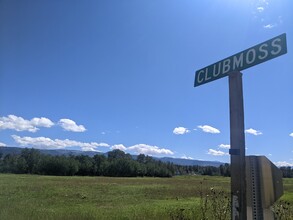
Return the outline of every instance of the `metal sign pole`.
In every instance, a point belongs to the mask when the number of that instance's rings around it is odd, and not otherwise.
[[[244,123],[243,94],[242,85],[242,72],[233,72],[229,74],[229,93],[230,115],[230,143],[231,147],[229,152],[231,156],[231,208],[232,206],[231,215],[231,220],[246,220],[247,218],[246,190],[245,161],[245,146]]]
[[[231,220],[246,220],[247,214],[246,183],[245,149],[244,120],[242,81],[242,73],[240,71],[253,66],[277,57],[287,53],[286,35],[285,33],[269,40],[231,56],[196,71],[194,85],[195,87],[218,79],[224,77],[229,76],[229,92],[230,114],[230,143],[231,147],[229,152],[231,156],[231,203],[232,211]]]

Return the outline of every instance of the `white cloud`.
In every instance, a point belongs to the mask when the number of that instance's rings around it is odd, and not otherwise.
[[[230,149],[230,145],[228,144],[221,144],[220,143],[219,148],[227,149]]]
[[[215,156],[224,156],[229,154],[222,151],[218,151],[213,149],[209,149],[208,152],[208,154]]]
[[[186,156],[187,155],[184,155],[180,158],[183,159],[193,160],[194,158]]]
[[[256,20],[259,21],[262,27],[263,28],[269,30],[278,26],[282,24],[283,22],[282,16],[278,16],[278,14],[270,16],[267,16],[267,11],[269,4],[269,2],[264,0],[257,0],[259,1],[255,1],[255,9],[253,13]]]
[[[98,144],[100,148],[101,147],[110,147],[110,145],[106,143],[102,143],[104,142]]]
[[[218,129],[208,125],[202,125],[204,126],[200,125],[199,124],[198,128],[202,129],[203,132],[215,134],[220,133],[220,129],[219,131]]]
[[[178,135],[182,135],[190,132],[191,131],[186,128],[182,127],[176,127],[173,131],[174,134]]]
[[[268,25],[264,25],[263,28],[267,29],[271,29],[277,26],[277,24],[266,24]]]
[[[5,147],[8,146],[4,143],[0,142],[0,147]]]
[[[254,129],[250,128],[251,129],[247,129],[246,128],[245,133],[251,134],[256,136],[261,135],[262,135],[262,132],[260,131],[258,131]]]
[[[264,11],[264,7],[260,7],[262,6],[258,7],[257,8],[258,13],[259,12],[263,12]]]
[[[69,119],[60,119],[58,124],[65,130],[67,131],[78,132],[82,132],[86,131],[85,127],[82,125],[77,125],[73,120]]]
[[[278,22],[279,24],[283,24],[283,17],[281,16],[278,17]]]
[[[39,127],[44,127],[48,128],[53,126],[54,124],[50,119],[42,117],[40,118],[34,118],[30,120],[27,120],[21,117],[20,117],[13,115],[8,115],[8,117],[0,117],[0,129],[5,130],[5,129],[9,129],[19,131],[24,131],[35,132],[39,130],[38,126]]]
[[[171,150],[163,148],[160,148],[156,146],[153,146],[145,144],[138,144],[128,147],[127,147],[122,144],[118,144],[114,145],[109,149],[113,150],[118,149],[124,151],[132,151],[137,154],[144,154],[153,156],[156,155],[161,155],[163,154],[168,155],[172,155],[174,154]]]
[[[21,137],[16,135],[12,135],[12,137],[15,141],[17,143],[21,145],[19,146],[28,146],[35,147],[43,149],[61,149],[69,147],[79,147],[84,151],[90,150],[95,152],[97,147],[109,147],[109,145],[105,143],[100,143],[92,142],[88,143],[84,142],[80,142],[72,140],[66,139],[62,140],[58,139],[53,139],[55,140],[45,137]]]
[[[49,128],[53,126],[54,124],[50,119],[43,117],[39,118],[33,118],[31,121],[32,124],[37,127],[44,127]]]
[[[290,134],[288,135],[292,137],[293,137],[293,133],[292,133]]]
[[[117,149],[122,151],[126,151],[128,149],[122,144],[117,144],[115,145],[114,145],[109,149],[113,150]]]
[[[13,115],[9,115],[6,117],[0,117],[0,130],[11,129],[9,130],[24,131],[35,132],[39,130],[40,127],[44,127],[49,128],[55,125],[54,124],[50,119],[44,117],[38,118],[36,117],[30,120],[24,119],[24,118]],[[78,132],[82,132],[86,131],[85,127],[82,125],[77,125],[73,120],[67,119],[61,119],[58,124],[65,130],[69,131]]]
[[[274,164],[278,167],[284,167],[291,166],[292,168],[293,164],[293,163],[291,163],[284,161],[280,161],[278,162],[274,162]]]
[[[138,144],[127,148],[127,150],[134,151],[134,152],[139,154],[156,155],[164,154],[168,155],[172,155],[174,154],[171,150],[163,148],[160,148],[156,146],[152,146],[145,144]]]

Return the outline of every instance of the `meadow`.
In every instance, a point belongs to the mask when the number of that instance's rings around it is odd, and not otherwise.
[[[219,190],[226,195],[230,189],[230,178],[226,177],[190,176],[182,176],[170,178],[140,178],[96,177],[64,177],[32,175],[0,174],[0,219],[12,220],[25,219],[31,220],[38,219],[74,219],[78,220],[89,219],[187,219],[200,219],[204,205],[202,196],[208,194],[211,188],[214,190]],[[293,204],[293,179],[284,179],[284,188],[285,192],[282,199]]]

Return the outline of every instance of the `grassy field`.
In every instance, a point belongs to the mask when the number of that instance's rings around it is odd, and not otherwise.
[[[208,193],[208,191],[211,187],[222,190],[225,193],[229,193],[230,185],[230,179],[222,177],[204,177],[200,176],[188,177],[160,178],[121,178],[99,177],[65,177],[26,175],[0,174],[0,219],[25,219],[29,220],[38,219],[100,219],[174,219],[183,211],[185,216],[191,219],[199,219],[201,211],[200,208],[200,192]],[[285,195],[281,198],[287,201],[293,203],[293,179],[284,179]]]

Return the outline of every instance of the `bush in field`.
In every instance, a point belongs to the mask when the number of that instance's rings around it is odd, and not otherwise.
[[[274,204],[274,206],[272,208],[273,214],[274,212],[275,218],[277,220],[292,220],[293,218],[293,209],[292,204],[286,201],[281,200]]]
[[[193,219],[208,220],[226,220],[230,219],[231,213],[230,195],[228,192],[208,186],[204,181],[201,181],[199,187],[198,193],[199,197],[199,207],[195,207],[194,209],[187,209],[180,207],[170,212],[169,213],[171,220],[189,220]]]
[[[208,190],[206,185],[204,188],[204,181],[200,182],[200,189],[199,193],[200,197],[200,204],[201,218],[202,220],[211,219],[223,220],[230,219],[231,207],[230,200],[230,196],[227,191],[226,193],[224,190],[217,190],[216,188],[212,187],[211,186]]]
[[[210,187],[210,201],[209,199],[211,214],[212,212],[213,219],[222,220],[229,219],[230,217],[231,206],[230,201],[230,196],[222,190],[216,190],[212,187],[211,189]]]

